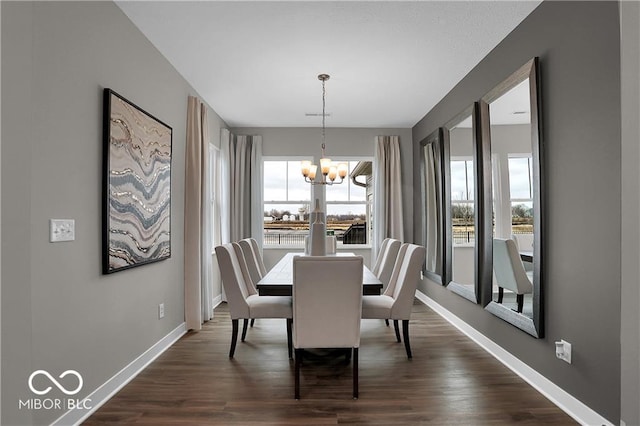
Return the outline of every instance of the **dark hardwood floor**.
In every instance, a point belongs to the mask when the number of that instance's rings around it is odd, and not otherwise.
[[[168,425],[317,425],[350,424],[405,425],[574,425],[575,421],[434,312],[416,301],[410,327],[413,360],[407,359],[403,344],[396,342],[393,329],[380,320],[363,320],[360,353],[360,396],[358,400],[351,399],[351,366],[346,364],[343,357],[318,356],[305,359],[301,375],[301,400],[293,399],[293,362],[288,360],[286,344],[285,320],[257,320],[244,343],[238,342],[234,359],[228,359],[231,325],[226,304],[217,307],[214,320],[205,324],[202,331],[185,335],[87,420],[84,425],[119,424]]]

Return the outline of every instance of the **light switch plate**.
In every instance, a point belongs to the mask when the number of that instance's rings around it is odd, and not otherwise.
[[[56,242],[71,241],[75,240],[75,221],[72,219],[50,219],[50,242]]]

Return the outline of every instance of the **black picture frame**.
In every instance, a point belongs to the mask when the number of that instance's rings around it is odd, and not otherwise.
[[[171,258],[171,184],[172,128],[160,120],[109,88],[104,88],[103,93],[103,188],[102,273],[108,274]]]

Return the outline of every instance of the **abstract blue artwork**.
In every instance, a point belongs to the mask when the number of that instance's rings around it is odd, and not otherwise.
[[[171,254],[171,174],[172,128],[127,100],[110,89],[104,89],[104,127],[103,224],[103,273],[107,274],[129,268],[169,258]]]

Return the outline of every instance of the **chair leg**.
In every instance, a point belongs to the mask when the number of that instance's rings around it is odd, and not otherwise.
[[[297,401],[300,399],[300,368],[302,361],[302,356],[303,352],[302,349],[295,349],[295,373],[294,396]]]
[[[398,320],[394,320],[394,326],[397,342],[401,342],[400,334],[399,329]]]
[[[233,358],[235,350],[237,340],[238,332],[238,319],[232,319],[232,338],[230,350],[229,354],[229,358]]]
[[[293,359],[292,350],[292,321],[294,321],[290,318],[286,318],[287,330],[287,337],[288,351],[288,355],[289,359]]]
[[[385,319],[384,322],[385,320],[385,324],[388,328],[389,324],[389,319]]]
[[[353,348],[353,397],[354,399],[358,399],[359,394],[358,377],[358,348]]]
[[[242,342],[244,342],[246,337],[248,323],[249,321],[248,319],[244,319],[243,322],[243,329],[241,339]]]
[[[503,304],[504,289],[501,287],[499,287],[498,290],[498,298],[497,303]]]
[[[517,304],[517,311],[518,313],[522,313],[523,307],[524,298],[524,294],[519,294],[516,296]]]
[[[403,335],[406,352],[409,359],[413,358],[412,357],[412,354],[410,346],[409,333],[409,320],[402,320],[403,324]]]
[[[250,327],[253,327],[255,322],[255,318],[252,318],[250,322]]]

